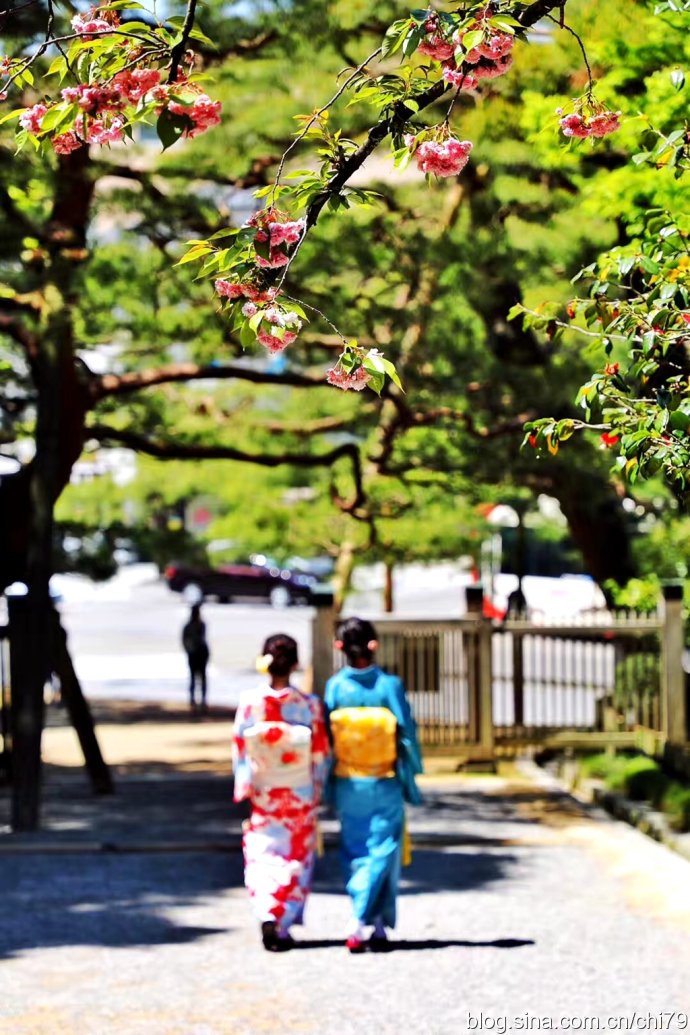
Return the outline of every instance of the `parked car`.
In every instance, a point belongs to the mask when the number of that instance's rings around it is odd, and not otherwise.
[[[191,599],[194,595],[198,600],[208,597],[216,597],[219,602],[227,603],[236,599],[245,598],[267,600],[273,607],[285,607],[291,604],[311,604],[312,588],[317,582],[316,577],[293,572],[288,569],[251,563],[222,565],[216,568],[171,563],[166,567],[164,575],[170,589],[177,592],[183,592]]]

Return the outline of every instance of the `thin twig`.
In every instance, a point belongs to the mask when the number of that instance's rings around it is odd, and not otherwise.
[[[593,90],[593,77],[591,68],[583,41],[579,34],[566,23],[564,19],[564,7],[561,7],[561,15],[558,19],[549,14],[546,17],[557,25],[572,35],[576,40],[581,51],[588,76],[587,96],[591,97]]]
[[[350,84],[365,67],[381,53],[383,47],[379,47],[364,60],[353,72],[328,102],[314,113],[307,124],[282,155],[277,172],[271,197],[271,205],[275,196],[275,191],[279,184],[287,157],[297,145],[303,139],[314,124],[342,95]]]
[[[288,300],[293,302],[317,314],[327,323],[343,342],[346,346],[349,343],[342,333],[337,327],[320,309],[301,300],[288,295],[284,293],[283,297]]]
[[[182,29],[182,33],[180,41],[176,44],[171,53],[171,64],[168,82],[173,83],[176,79],[180,64],[184,55],[191,32],[194,27],[195,16],[197,0],[189,0]]]

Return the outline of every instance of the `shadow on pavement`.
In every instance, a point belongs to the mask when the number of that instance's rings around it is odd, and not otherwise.
[[[536,945],[535,941],[531,939],[516,939],[504,938],[488,941],[476,941],[455,939],[390,940],[384,953],[403,951],[420,951],[455,947],[472,948],[489,948],[512,949]],[[313,939],[295,940],[294,949],[301,949],[343,948],[345,944],[343,939]]]
[[[113,948],[188,943],[229,931],[220,908],[213,910],[213,925],[206,926],[175,921],[168,909],[197,905],[204,896],[211,897],[229,887],[242,885],[242,865],[238,856],[186,855],[180,856],[41,856],[7,857],[2,860],[3,913],[0,928],[0,960],[32,949],[71,946],[95,946]]]

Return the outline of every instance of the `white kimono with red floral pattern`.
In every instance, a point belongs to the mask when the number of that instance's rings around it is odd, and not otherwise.
[[[327,768],[329,748],[321,700],[291,687],[276,691],[266,684],[242,695],[235,719],[233,757],[236,801],[251,800],[251,818],[245,823],[243,839],[245,880],[257,918],[261,921],[275,920],[281,933],[286,933],[291,925],[302,923],[305,904],[311,885],[316,845],[316,813]]]

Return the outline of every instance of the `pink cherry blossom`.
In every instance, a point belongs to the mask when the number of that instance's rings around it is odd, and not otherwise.
[[[215,280],[215,289],[219,296],[233,300],[244,297],[244,293],[243,286],[238,283],[234,283],[220,278]]]
[[[421,42],[418,48],[419,53],[430,57],[438,61],[445,61],[452,57],[454,51],[454,47],[452,43],[436,32],[427,35],[425,40]]]
[[[513,47],[514,43],[514,38],[510,33],[497,32],[492,34],[480,44],[478,48],[482,56],[491,60],[496,60],[509,54]]]
[[[82,35],[87,35],[102,32],[109,32],[120,23],[120,19],[118,15],[113,12],[109,12],[109,20],[99,16],[99,7],[92,7],[89,11],[83,14],[77,14],[72,20],[72,27],[75,33]]]
[[[600,138],[610,133],[617,131],[620,127],[620,120],[621,112],[616,112],[606,111],[592,116],[589,121],[589,126],[592,136]]]
[[[512,55],[508,54],[500,58],[494,62],[483,63],[477,64],[474,69],[474,73],[478,79],[492,79],[500,77],[510,69],[513,63]]]
[[[473,145],[470,141],[460,141],[453,137],[449,137],[444,140],[438,141],[425,141],[419,145],[415,153],[419,169],[424,173],[444,177],[457,175],[466,165]]]
[[[468,90],[472,90],[476,89],[478,82],[477,76],[473,73],[468,71],[463,71],[462,68],[457,68],[453,65],[449,64],[444,67],[443,74],[443,79],[458,89]]]
[[[337,366],[328,370],[327,375],[327,380],[329,384],[336,386],[344,390],[349,390],[362,391],[371,380],[371,376],[363,367],[359,367],[349,374],[340,366]]]
[[[295,341],[297,337],[297,332],[284,331],[281,338],[264,330],[259,330],[257,337],[260,343],[264,345],[270,352],[280,352]]]
[[[255,303],[251,301],[247,301],[242,307],[242,313],[245,317],[250,318],[255,315],[258,311],[258,307]]]
[[[213,126],[220,124],[221,101],[213,101],[205,94],[200,94],[194,98],[193,103],[188,105],[173,101],[168,106],[171,113],[187,117],[193,123],[193,127],[186,131],[184,135],[190,137],[194,137],[204,132]]]
[[[558,121],[565,137],[586,138],[591,136],[600,138],[619,129],[621,113],[605,110],[600,110],[589,116],[584,115],[580,110],[564,116]]]
[[[121,141],[124,135],[124,127],[125,123],[122,118],[114,118],[108,126],[101,120],[96,119],[90,125],[88,131],[88,138],[89,142],[99,145]]]
[[[82,142],[72,130],[63,134],[56,136],[52,139],[52,145],[55,152],[60,155],[67,155],[83,146],[83,140]]]
[[[270,236],[271,248],[276,247],[283,243],[288,244],[295,244],[299,241],[304,229],[305,221],[302,219],[294,221],[288,221],[283,223],[275,222],[270,224]]]
[[[130,102],[135,103],[160,84],[161,74],[159,70],[143,68],[122,71],[113,78],[113,87]]]
[[[256,259],[258,265],[263,268],[279,268],[288,264],[289,257],[286,253],[272,250],[269,257],[269,259],[257,254]]]
[[[22,128],[35,135],[40,132],[41,125],[43,118],[48,110],[47,106],[41,103],[37,103],[21,115],[19,119],[19,123]]]

